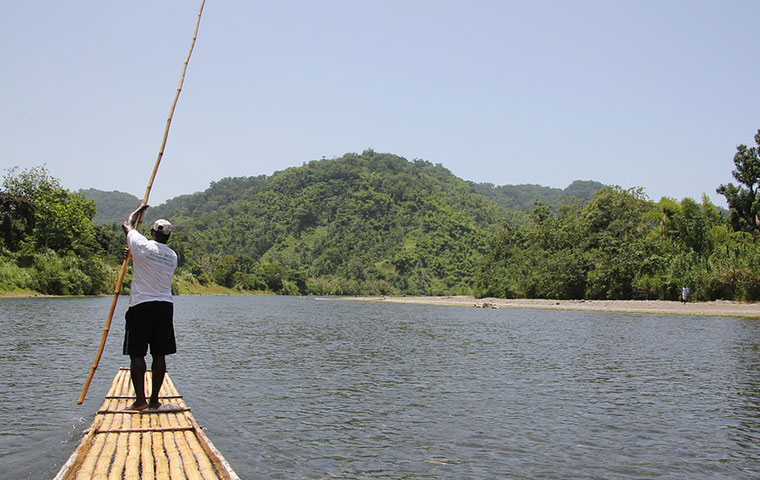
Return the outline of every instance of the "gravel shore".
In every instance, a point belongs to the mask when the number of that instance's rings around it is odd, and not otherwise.
[[[760,318],[760,303],[748,303],[729,301],[691,302],[683,303],[675,301],[649,300],[559,300],[537,299],[508,299],[486,298],[479,299],[468,296],[368,296],[364,297],[341,297],[345,300],[397,303],[444,305],[499,309],[508,308],[523,308],[546,309],[635,313],[646,313],[692,315],[732,316],[753,317]]]

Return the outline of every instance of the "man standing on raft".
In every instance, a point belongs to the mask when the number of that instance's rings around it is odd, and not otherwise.
[[[152,227],[150,241],[134,228],[140,215],[149,206],[142,203],[122,225],[133,260],[133,276],[131,287],[129,306],[126,316],[126,328],[123,353],[130,356],[131,379],[136,395],[135,402],[128,408],[133,410],[156,409],[160,407],[159,393],[166,371],[165,355],[176,353],[176,346],[173,325],[173,299],[171,291],[172,277],[177,264],[177,255],[166,243],[172,231],[172,226],[167,220],[161,219],[155,221]],[[152,358],[152,388],[150,398],[146,403],[144,380],[146,369],[145,357],[149,345]]]

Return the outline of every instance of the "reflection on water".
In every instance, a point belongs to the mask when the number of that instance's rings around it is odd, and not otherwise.
[[[450,307],[375,304],[286,297],[177,297],[176,318],[179,354],[168,358],[171,376],[211,438],[242,478],[706,478],[757,478],[760,469],[760,321],[735,318],[607,314],[529,310],[487,310]],[[73,450],[100,403],[118,367],[126,364],[120,353],[126,300],[120,303],[101,365],[83,407],[74,404],[97,348],[110,299],[0,299],[0,356],[4,375],[0,381],[0,454],[4,478],[51,478]]]

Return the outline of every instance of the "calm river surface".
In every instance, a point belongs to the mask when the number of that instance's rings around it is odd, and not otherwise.
[[[168,359],[169,373],[209,436],[243,479],[405,478],[518,479],[758,478],[760,474],[760,319],[621,314],[380,304],[274,296],[176,297],[175,322],[180,352]],[[128,365],[121,353],[126,298],[119,302],[104,356],[83,406],[75,403],[93,360],[111,299],[2,299],[0,307],[0,479],[51,479],[77,445],[83,430],[89,426],[119,366]]]

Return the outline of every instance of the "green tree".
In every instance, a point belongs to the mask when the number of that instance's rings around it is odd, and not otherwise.
[[[733,159],[736,168],[732,172],[734,178],[738,181],[739,185],[731,183],[720,185],[716,191],[725,197],[730,208],[730,218],[733,228],[738,231],[756,232],[760,226],[760,219],[757,215],[760,211],[760,129],[754,137],[757,147],[748,147],[743,144],[739,145]]]
[[[587,297],[594,299],[624,299],[631,298],[634,290],[634,281],[644,260],[646,249],[644,238],[648,226],[644,221],[646,214],[652,207],[640,188],[625,190],[619,187],[604,187],[598,191],[593,200],[585,206],[583,216],[588,223],[587,240],[587,255],[590,255],[592,266],[588,273],[587,282]]]
[[[47,294],[87,295],[107,292],[112,283],[116,267],[106,259],[110,253],[112,259],[122,257],[113,241],[113,228],[103,227],[96,230],[92,222],[94,203],[86,199],[83,195],[71,192],[61,186],[58,180],[51,176],[44,166],[18,172],[18,168],[10,169],[4,179],[0,193],[0,226],[2,230],[4,277],[4,289],[30,288]],[[11,265],[26,269],[24,276]]]
[[[9,192],[0,191],[0,247],[4,247],[11,251],[17,251],[20,247],[22,240],[31,235],[35,225],[35,210],[34,203],[28,199]]]
[[[236,258],[232,255],[226,255],[220,258],[213,270],[212,277],[215,283],[227,287],[232,287],[234,283],[233,279],[236,272],[235,263],[236,265]]]
[[[87,255],[97,248],[94,225],[92,221],[95,211],[94,202],[88,200],[81,194],[73,193],[62,187],[57,179],[51,176],[45,167],[41,166],[17,173],[17,168],[10,169],[3,182],[3,191],[5,198],[14,198],[17,206],[26,201],[34,210],[34,224],[30,236],[24,240],[31,242],[30,248],[36,251],[72,251],[78,254]],[[18,216],[20,210],[16,208],[15,212]]]

